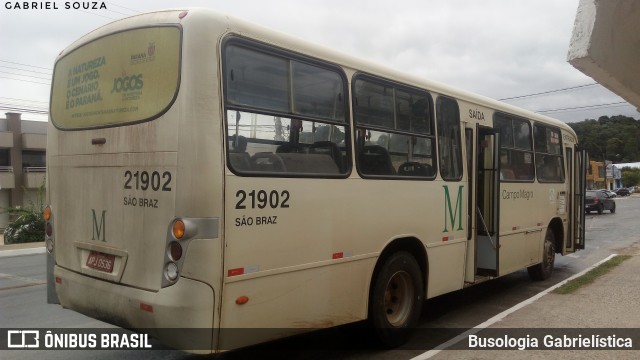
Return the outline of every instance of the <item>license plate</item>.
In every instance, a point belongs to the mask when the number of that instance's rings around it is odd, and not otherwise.
[[[115,255],[100,253],[102,252],[90,251],[86,264],[87,267],[100,271],[108,273],[112,273],[114,267],[115,259]]]

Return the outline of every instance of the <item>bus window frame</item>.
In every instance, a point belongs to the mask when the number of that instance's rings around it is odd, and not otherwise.
[[[294,178],[325,178],[329,179],[348,178],[353,170],[352,158],[350,111],[349,107],[350,99],[348,80],[343,68],[338,65],[273,45],[268,44],[233,33],[230,33],[222,39],[220,47],[220,64],[221,78],[220,82],[222,87],[221,99],[222,103],[223,135],[226,167],[236,176],[249,177]],[[232,152],[230,148],[231,137],[229,131],[232,125],[229,120],[228,111],[246,112],[261,115],[279,117],[291,120],[307,121],[343,127],[345,136],[344,140],[346,167],[345,171],[337,174],[324,173],[282,172],[246,170],[235,169],[231,164],[230,153]],[[285,112],[252,106],[231,104],[227,101],[228,86],[226,74],[227,64],[226,49],[230,46],[236,46],[270,56],[278,57],[287,61],[296,61],[300,63],[313,66],[333,72],[340,77],[343,91],[342,96],[344,120],[340,121],[306,114],[300,114],[293,112],[294,106],[291,102],[293,95],[289,93],[289,111]],[[288,90],[292,90],[292,80],[289,75]],[[291,75],[291,65],[287,74]],[[273,144],[277,144],[274,139]]]
[[[394,180],[431,181],[435,180],[439,172],[438,164],[437,141],[437,133],[435,125],[435,115],[433,98],[430,92],[424,89],[395,81],[361,71],[358,71],[352,75],[351,84],[351,105],[353,109],[354,144],[355,162],[355,166],[358,173],[363,179]],[[390,175],[367,174],[362,172],[362,168],[358,160],[360,152],[360,139],[357,138],[360,130],[368,131],[367,130],[399,135],[418,137],[431,140],[431,154],[433,174],[430,176],[406,176],[394,174]],[[416,93],[424,95],[428,103],[428,122],[430,133],[421,133],[417,131],[405,130],[401,130],[397,128],[396,118],[394,109],[394,128],[358,122],[358,113],[356,101],[356,82],[359,80],[368,81],[375,84],[390,87],[394,89],[411,93]],[[387,147],[387,152],[391,155]]]
[[[460,107],[457,99],[444,95],[439,95],[436,99],[435,103],[436,109],[436,136],[438,142],[437,148],[438,158],[440,166],[439,168],[442,179],[448,182],[460,182],[464,176],[464,171],[462,147],[462,125],[460,115]],[[457,116],[456,123],[458,127],[458,138],[452,140],[457,140],[457,147],[458,149],[456,153],[459,170],[459,176],[455,177],[444,177],[442,169],[443,162],[440,156],[443,154],[442,147],[440,143],[440,128],[439,121],[441,112],[439,111],[439,107],[441,104],[441,99],[449,101],[455,106]],[[447,135],[441,135],[444,137],[451,138]]]
[[[567,182],[566,165],[565,157],[566,155],[563,150],[565,147],[564,141],[561,129],[555,126],[549,124],[538,122],[534,122],[532,128],[533,145],[535,170],[535,178],[538,183],[551,184],[563,184]],[[546,152],[538,152],[535,143],[535,130],[537,127],[551,130],[557,132],[559,137],[559,142],[560,154],[554,154]],[[560,168],[562,172],[562,180],[548,180],[540,179],[538,169],[538,154],[543,157],[547,156],[551,156],[556,158],[560,158],[561,161]],[[546,141],[546,134],[545,139]]]
[[[511,147],[504,147],[504,142],[501,141],[499,152],[501,156],[503,150],[512,151],[518,151],[524,153],[528,153],[531,155],[532,167],[532,175],[531,179],[504,179],[500,178],[500,183],[534,183],[536,180],[535,151],[533,133],[533,125],[531,120],[523,117],[500,111],[496,111],[493,115],[493,123],[492,127],[497,130],[499,129],[495,123],[497,117],[505,118],[511,121],[511,128],[513,133],[513,121],[516,120],[524,122],[529,126],[529,138],[531,147],[529,150],[521,148],[515,146],[515,136],[514,139],[514,145]]]

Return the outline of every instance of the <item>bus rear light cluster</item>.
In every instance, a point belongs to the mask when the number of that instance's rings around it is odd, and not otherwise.
[[[45,221],[45,243],[47,252],[51,254],[54,250],[53,227],[53,216],[51,207],[47,206],[43,212],[43,217]]]
[[[189,241],[193,236],[197,234],[197,227],[193,222],[186,219],[176,218],[170,224],[165,257],[165,261],[163,287],[168,286],[174,283],[178,280],[180,274],[180,270],[182,266],[184,252]]]

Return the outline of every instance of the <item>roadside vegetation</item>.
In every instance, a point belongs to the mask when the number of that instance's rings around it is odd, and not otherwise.
[[[45,223],[43,215],[44,205],[45,187],[43,183],[38,190],[35,202],[31,202],[27,205],[22,207],[18,206],[4,209],[4,212],[9,214],[11,221],[4,230],[4,244],[12,244],[34,242],[44,241],[44,233]]]
[[[612,269],[631,257],[631,255],[618,255],[594,268],[583,275],[566,283],[553,291],[553,293],[560,294],[569,294],[574,292],[580,288],[593,282],[599,277],[607,273]]]
[[[577,135],[580,142],[587,150],[591,160],[599,161],[610,160],[613,164],[640,162],[640,121],[630,117],[620,115],[610,117],[606,116],[602,116],[596,120],[594,119],[589,119],[579,122],[574,122],[567,124],[573,128]],[[640,185],[640,169],[622,168],[622,180],[623,186],[628,187]]]

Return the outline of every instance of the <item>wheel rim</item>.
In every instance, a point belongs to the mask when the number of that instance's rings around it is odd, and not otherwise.
[[[387,284],[384,296],[384,309],[387,320],[391,326],[397,327],[404,325],[409,317],[413,307],[415,291],[410,275],[404,271],[398,271],[390,278]]]
[[[544,260],[545,262],[544,266],[546,271],[550,271],[553,265],[555,256],[555,250],[553,244],[549,241],[545,241],[545,253],[546,255]]]

